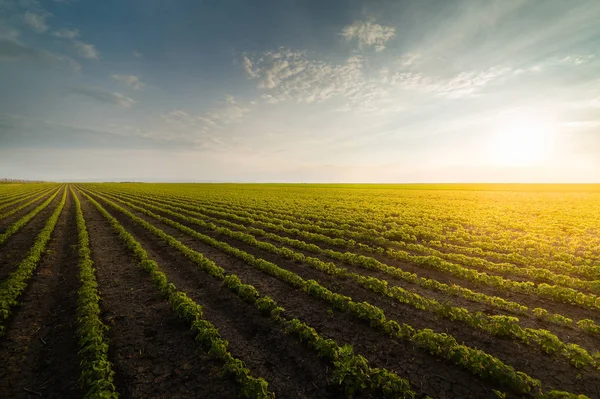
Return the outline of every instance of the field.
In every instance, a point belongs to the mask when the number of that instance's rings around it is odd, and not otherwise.
[[[348,398],[600,398],[600,185],[391,185],[141,184],[129,183],[76,184],[0,184],[0,398]]]

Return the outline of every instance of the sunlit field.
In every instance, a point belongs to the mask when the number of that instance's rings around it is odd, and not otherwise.
[[[600,225],[600,185],[484,185],[150,184],[133,183],[57,184],[0,185],[0,327],[0,392],[21,387],[27,395],[49,389],[69,397],[182,397],[313,398],[599,398],[600,386]],[[21,361],[34,364],[35,374],[17,375]],[[61,365],[61,375],[53,376],[46,358]]]

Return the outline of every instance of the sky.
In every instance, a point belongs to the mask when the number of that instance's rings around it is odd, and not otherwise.
[[[71,0],[0,0],[0,177],[83,181],[375,182],[600,182],[600,2],[596,0],[509,0],[329,1]]]

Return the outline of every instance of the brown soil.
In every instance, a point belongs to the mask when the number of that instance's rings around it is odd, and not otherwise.
[[[4,232],[10,225],[18,220],[30,212],[45,201],[49,197],[54,194],[54,190],[44,196],[33,203],[9,216],[4,218],[0,220],[0,233]],[[10,211],[15,208],[20,207],[23,203],[28,202],[39,195],[29,198],[11,206],[0,211],[0,215]],[[59,200],[61,194],[58,194]]]
[[[82,396],[77,384],[80,373],[77,340],[75,336],[77,290],[79,286],[78,274],[77,231],[75,216],[75,208],[69,195],[67,201],[52,235],[47,251],[21,300],[21,306],[15,310],[13,317],[8,323],[7,334],[0,341],[0,398],[29,398],[33,397],[54,398],[78,398]],[[45,223],[47,215],[38,214],[32,224],[40,220]],[[48,207],[53,211],[57,203],[55,202]],[[23,235],[30,233],[23,231],[16,234]],[[25,243],[25,250],[31,245]]]
[[[269,388],[280,398],[334,398],[340,396],[339,388],[329,382],[330,376],[327,366],[316,357],[313,352],[306,348],[292,337],[287,335],[269,318],[263,317],[254,306],[245,303],[223,286],[221,282],[206,274],[178,252],[159,240],[119,213],[105,206],[144,247],[176,286],[204,307],[205,317],[217,327],[222,337],[228,340],[230,352],[243,361],[256,375],[261,376],[269,382]]]
[[[442,361],[414,347],[410,342],[391,339],[348,314],[330,310],[329,304],[297,291],[286,284],[216,249],[201,243],[162,223],[129,209],[138,216],[149,221],[167,233],[172,235],[191,248],[200,252],[226,270],[239,276],[244,282],[254,285],[262,295],[269,295],[282,305],[291,316],[297,317],[316,329],[325,337],[334,339],[340,344],[351,344],[357,352],[366,357],[374,367],[385,367],[410,380],[419,391],[434,397],[455,398],[469,396],[480,398],[495,398],[492,388],[501,390],[504,388],[480,380],[469,373]],[[155,245],[160,247],[162,252],[168,252],[178,264],[186,262],[184,256],[157,240],[152,235],[122,214],[116,211],[111,213],[131,232],[142,242],[158,241]],[[412,324],[412,315],[406,314],[406,320]],[[249,249],[238,244],[234,246],[244,250]],[[281,266],[281,258],[276,263]]]
[[[231,379],[219,377],[221,365],[208,357],[194,340],[194,336],[183,320],[178,318],[167,303],[153,287],[149,276],[135,262],[132,255],[99,212],[84,198],[80,197],[90,237],[90,243],[102,300],[103,320],[109,327],[110,360],[114,363],[116,375],[116,386],[122,398],[184,398],[197,397],[228,398],[237,397],[237,387]]]
[[[548,298],[544,298],[534,295],[529,295],[517,293],[509,291],[504,291],[492,286],[473,282],[454,276],[444,272],[422,267],[418,264],[414,264],[393,258],[386,255],[380,255],[362,251],[331,246],[321,243],[314,243],[323,248],[344,252],[351,252],[373,257],[382,262],[392,266],[398,267],[405,271],[418,274],[418,276],[433,279],[450,284],[456,284],[489,295],[501,297],[505,299],[523,304],[531,308],[540,307],[554,313],[559,313],[565,316],[578,320],[588,318],[600,323],[600,317],[597,311],[581,307],[582,306],[561,303]],[[297,238],[289,234],[267,229],[266,230],[285,237]],[[503,275],[499,273],[486,271],[489,275],[499,275],[511,279],[510,275]],[[527,281],[528,279],[519,277],[514,281]],[[227,211],[225,208],[221,211]]]
[[[14,270],[16,266],[26,255],[28,251],[38,234],[44,227],[48,219],[60,201],[62,193],[59,193],[55,199],[43,210],[39,213],[17,232],[8,238],[0,247],[0,282],[4,279]],[[3,228],[0,232],[5,230]]]
[[[365,301],[384,310],[388,318],[400,322],[405,322],[418,329],[430,328],[438,332],[446,332],[452,335],[460,342],[485,351],[521,371],[541,380],[545,387],[561,387],[571,392],[578,392],[592,395],[600,390],[600,376],[591,369],[580,370],[568,365],[567,361],[561,358],[545,355],[541,351],[517,341],[508,339],[498,339],[483,332],[468,327],[463,324],[438,317],[431,313],[418,310],[391,299],[369,291],[350,280],[331,276],[303,265],[298,264],[228,237],[215,234],[211,231],[189,223],[181,223],[195,230],[229,244],[263,259],[270,261],[307,279],[314,279],[333,291],[349,296],[358,302]],[[233,259],[225,260],[228,255],[220,254],[213,248],[196,242],[175,229],[152,218],[151,222],[170,234],[175,236],[187,245],[205,254],[214,253],[229,264],[239,262]],[[249,282],[260,290],[259,285],[269,290],[278,281],[269,276],[272,281],[266,282],[264,274]],[[585,341],[593,352],[600,348],[582,332],[576,334]],[[267,293],[275,298],[286,298],[290,288],[282,286],[279,295]],[[316,313],[318,305],[313,303],[309,307],[312,313]],[[571,336],[566,336],[567,342],[575,342]],[[289,310],[290,306],[283,306]],[[164,216],[169,215],[158,213]]]
[[[221,374],[222,364],[211,358],[195,339],[191,330],[153,286],[149,276],[137,264],[132,254],[105,219],[86,198],[79,194],[88,229],[101,299],[102,319],[108,326],[109,359],[114,365],[116,386],[121,398],[236,398],[242,395],[233,377]],[[0,339],[0,398],[81,398],[84,393],[78,383],[80,372],[78,353],[76,308],[79,283],[75,205],[70,193],[46,252],[7,326],[7,335]],[[278,324],[236,296],[219,281],[200,270],[199,266],[124,215],[100,200],[103,205],[143,246],[175,285],[203,307],[204,317],[215,325],[224,339],[228,340],[230,352],[245,363],[253,375],[265,378],[277,398],[346,398],[341,387],[332,381],[331,365],[319,359],[314,351],[285,332]],[[325,338],[332,338],[340,345],[349,344],[374,367],[384,367],[411,381],[418,398],[498,398],[492,389],[509,392],[508,388],[477,377],[448,361],[432,356],[405,340],[391,339],[350,314],[333,310],[327,302],[312,297],[242,261],[141,213],[128,209],[138,216],[148,221],[258,289],[261,295],[269,295],[285,308],[287,317],[297,317],[315,329]],[[408,306],[363,288],[350,279],[334,277],[192,224],[182,223],[196,230],[309,279],[314,279],[331,290],[380,307],[390,319],[413,326],[451,334],[460,342],[483,350],[515,368],[541,380],[545,390],[557,389],[599,397],[600,381],[597,371],[575,369],[560,357],[544,355],[540,350],[509,339],[499,339],[469,327]],[[538,306],[578,319],[587,317],[600,321],[596,312],[532,296],[502,292],[492,287],[475,284],[435,271],[375,254],[383,262],[450,284],[455,283],[487,294],[501,296],[532,307]],[[0,279],[4,279],[24,257],[60,200],[60,195],[0,248]],[[422,288],[377,271],[364,269],[333,261],[337,265],[362,275],[373,276],[439,301],[490,314],[509,314],[494,308]],[[593,352],[600,350],[598,340],[576,329],[561,327],[519,314],[522,326],[549,329],[567,343],[576,343]],[[0,231],[42,203],[42,199],[0,222]],[[382,393],[366,391],[354,396],[360,399],[380,398]],[[291,248],[298,252],[330,262],[327,257]],[[281,244],[258,237],[277,246]]]

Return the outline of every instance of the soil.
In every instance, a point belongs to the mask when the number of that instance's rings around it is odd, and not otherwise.
[[[106,335],[117,390],[121,398],[241,398],[240,387],[233,377],[222,372],[223,364],[209,356],[208,351],[199,344],[187,323],[179,318],[166,299],[155,289],[149,276],[138,264],[133,255],[107,221],[90,201],[78,193],[87,226],[100,296],[101,318],[109,328]],[[77,291],[80,287],[75,204],[70,193],[42,260],[7,324],[7,334],[0,339],[0,398],[81,398],[85,393],[78,383],[80,372],[77,336]],[[332,365],[318,357],[315,351],[284,331],[279,324],[239,298],[217,279],[202,271],[198,265],[98,197],[93,195],[139,242],[175,286],[203,307],[203,316],[217,328],[233,356],[243,361],[254,377],[263,377],[277,398],[346,398],[343,388],[333,381]],[[285,308],[286,317],[296,317],[312,327],[325,338],[332,338],[340,345],[350,345],[374,367],[384,367],[410,381],[418,397],[497,399],[496,390],[508,393],[507,398],[520,398],[505,386],[473,375],[468,371],[418,348],[408,340],[391,338],[349,313],[334,310],[329,303],[311,296],[229,254],[206,244],[166,224],[120,204],[131,212],[154,225],[257,289],[261,295],[268,295]],[[537,348],[509,339],[501,339],[367,290],[350,279],[330,275],[162,213],[156,212],[259,258],[267,260],[308,280],[313,279],[332,291],[349,296],[356,302],[365,301],[384,310],[387,318],[420,329],[428,328],[453,335],[460,343],[483,350],[518,370],[540,380],[545,390],[558,389],[599,398],[600,376],[597,371],[576,369],[561,357],[545,355]],[[393,266],[450,284],[454,283],[491,295],[496,295],[533,307],[540,306],[578,320],[586,317],[598,320],[597,312],[532,296],[502,292],[492,287],[475,284],[438,272],[387,257],[365,253]],[[6,278],[24,257],[60,200],[60,193],[56,199],[0,247],[0,281]],[[509,313],[458,297],[449,297],[376,271],[363,269],[308,252],[291,248],[298,252],[330,262],[362,275],[376,277],[438,301],[493,315]],[[566,343],[576,343],[592,352],[600,351],[598,339],[572,328],[561,327],[519,314],[522,326],[549,329]],[[0,222],[0,232],[41,203],[42,199]],[[381,397],[381,392],[364,391],[353,397],[374,399]],[[258,237],[277,246],[282,244]]]
[[[137,216],[148,221],[213,261],[228,272],[237,274],[242,281],[254,285],[262,295],[270,296],[286,309],[290,316],[297,317],[315,329],[326,338],[332,338],[341,345],[346,344],[352,345],[356,352],[366,357],[373,367],[385,367],[410,380],[420,392],[435,397],[456,398],[468,396],[480,398],[497,398],[492,389],[504,389],[487,381],[481,381],[466,371],[454,367],[414,347],[410,342],[392,339],[373,329],[366,323],[346,313],[333,311],[329,304],[297,291],[286,284],[234,258],[183,234],[177,230],[133,210],[129,209]],[[150,233],[122,214],[113,210],[103,203],[118,220],[142,243],[147,243],[157,251],[169,254],[177,264],[189,263],[191,272],[198,268],[176,251],[157,239]],[[238,243],[236,247],[247,250]],[[281,259],[276,263],[281,266]]]
[[[31,220],[26,224],[17,232],[8,238],[0,247],[0,281],[6,278],[15,268],[18,263],[26,256],[29,249],[32,245],[37,235],[43,228],[49,218],[60,201],[62,193],[59,193],[49,205],[41,211]],[[21,215],[21,212],[16,213],[23,217],[29,211],[21,210],[25,212]],[[6,231],[3,228],[0,232]]]
[[[109,356],[114,365],[117,390],[122,398],[179,398],[202,397],[229,398],[237,396],[237,388],[231,379],[219,377],[221,365],[209,358],[194,340],[194,335],[184,321],[176,316],[167,302],[152,285],[150,277],[137,264],[132,255],[112,229],[104,217],[81,195],[82,207],[88,230],[99,290],[101,294],[102,319],[109,328],[107,335],[110,346]]]
[[[75,336],[76,322],[77,291],[79,287],[78,273],[77,230],[75,218],[75,207],[69,195],[53,233],[46,252],[20,301],[20,306],[14,313],[7,326],[7,334],[0,341],[0,398],[29,398],[33,397],[54,398],[79,398],[83,395],[77,384],[80,373],[77,340]],[[13,242],[22,242],[25,250],[32,244],[20,240],[20,236],[35,234],[35,230],[27,228],[36,226],[41,229],[58,204],[56,199],[20,232]]]
[[[431,328],[437,332],[445,332],[454,336],[459,342],[485,351],[518,370],[542,381],[544,386],[565,389],[571,392],[578,392],[590,395],[600,391],[600,376],[591,369],[580,370],[570,366],[565,359],[544,354],[538,349],[510,339],[498,339],[481,331],[470,328],[459,322],[452,322],[428,312],[421,311],[363,288],[350,279],[346,279],[330,276],[301,264],[296,263],[252,246],[178,219],[183,224],[199,232],[210,236],[295,273],[307,280],[314,279],[331,290],[351,297],[357,302],[365,301],[384,310],[388,319],[407,323],[418,329]],[[252,276],[248,276],[248,265],[192,238],[167,225],[133,210],[129,209],[137,215],[151,222],[164,231],[174,236],[190,247],[215,260],[217,264],[230,270],[226,265],[238,265],[233,272],[240,276],[244,275],[259,291],[272,297],[283,304],[288,311],[298,306],[305,308],[306,312],[299,312],[301,319],[308,321],[308,316],[315,315],[320,306],[323,313],[327,313],[327,306],[312,298],[300,293],[305,298],[292,304],[288,302],[290,287],[271,276],[259,272]],[[573,335],[577,335],[593,352],[598,350],[598,346],[593,339],[582,332],[572,331],[570,335],[564,337],[567,342],[582,342],[573,340]],[[314,327],[324,327],[322,317],[312,317],[313,323],[308,323]],[[343,331],[340,338],[331,336],[339,341],[353,334]],[[367,346],[364,350],[381,352],[380,348],[372,349]],[[273,292],[276,285],[281,286],[278,292]],[[355,325],[350,331],[359,331]],[[367,333],[361,332],[360,336],[364,337]],[[169,215],[154,211],[162,216]],[[411,381],[417,380],[413,375]],[[341,322],[335,321],[336,326]],[[354,340],[353,345],[358,345]]]

